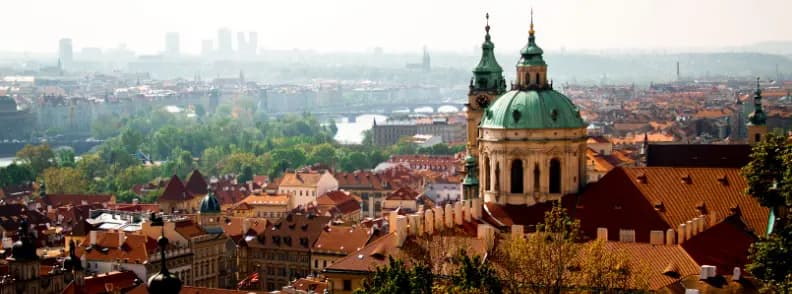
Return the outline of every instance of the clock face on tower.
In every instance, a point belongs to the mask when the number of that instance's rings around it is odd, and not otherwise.
[[[480,95],[476,98],[476,102],[481,109],[483,109],[487,107],[489,103],[488,97],[484,95]]]

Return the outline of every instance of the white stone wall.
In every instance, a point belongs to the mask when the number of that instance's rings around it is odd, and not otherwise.
[[[479,145],[479,192],[487,202],[496,202],[501,204],[530,205],[540,202],[558,199],[565,194],[578,193],[581,183],[586,183],[586,132],[584,127],[574,129],[516,130],[494,129],[482,129]],[[523,189],[522,193],[511,193],[511,168],[516,159],[522,162]],[[553,159],[559,160],[561,169],[560,193],[550,193],[550,164]],[[534,170],[537,165],[539,172],[539,184],[537,188],[534,184]],[[495,171],[500,171],[498,176]]]

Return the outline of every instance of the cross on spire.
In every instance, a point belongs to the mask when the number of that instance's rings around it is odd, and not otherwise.
[[[535,32],[534,29],[533,14],[533,10],[531,7],[530,18],[530,26],[529,35],[533,36]]]

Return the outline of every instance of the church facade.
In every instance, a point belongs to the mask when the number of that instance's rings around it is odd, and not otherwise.
[[[482,56],[471,81],[467,108],[468,132],[467,149],[476,164],[468,172],[477,174],[477,193],[468,193],[468,199],[474,194],[486,202],[504,205],[529,205],[550,200],[559,200],[563,195],[578,193],[585,183],[586,126],[576,106],[564,95],[554,90],[552,81],[547,78],[547,65],[543,58],[543,51],[536,43],[532,19],[528,42],[520,52],[521,57],[516,66],[516,79],[507,92],[502,70],[494,56],[494,45],[491,41],[489,24],[485,28],[486,34],[482,49]]]

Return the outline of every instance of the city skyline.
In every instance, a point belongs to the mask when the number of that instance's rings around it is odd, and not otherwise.
[[[36,18],[52,18],[58,25],[58,31],[43,25],[30,24],[4,34],[7,41],[4,52],[55,53],[59,39],[72,38],[75,53],[87,47],[112,48],[122,44],[141,54],[156,54],[165,51],[164,37],[167,32],[179,32],[181,52],[192,55],[200,54],[202,40],[213,40],[217,46],[217,30],[223,28],[231,29],[234,51],[238,49],[235,32],[259,32],[259,49],[272,50],[288,50],[296,48],[305,50],[359,52],[381,47],[387,52],[417,52],[424,44],[434,51],[472,53],[481,41],[485,13],[490,13],[493,39],[499,50],[513,50],[521,47],[526,36],[531,7],[536,11],[537,35],[548,50],[669,49],[701,51],[743,46],[769,41],[787,41],[792,33],[792,21],[785,18],[783,12],[792,4],[778,0],[755,2],[729,1],[611,1],[507,2],[494,4],[435,1],[428,3],[409,1],[397,3],[370,3],[363,1],[347,1],[340,3],[297,1],[265,5],[233,0],[220,7],[176,0],[163,3],[148,1],[109,3],[92,0],[81,1],[80,5],[43,0],[42,1],[6,3],[7,10],[22,12],[8,15],[8,23],[24,23]],[[50,7],[44,11],[34,9],[43,5]]]

